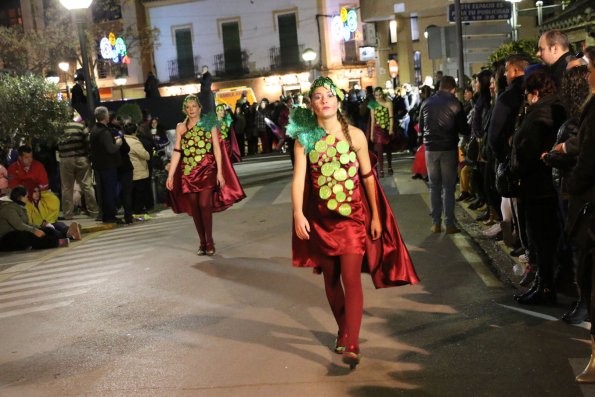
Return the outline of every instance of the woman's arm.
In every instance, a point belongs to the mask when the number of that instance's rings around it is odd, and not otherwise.
[[[309,239],[310,226],[308,221],[303,214],[303,199],[307,165],[307,159],[304,148],[300,142],[296,139],[294,149],[294,170],[292,186],[292,196],[293,214],[295,231],[298,237],[303,240]]]
[[[364,186],[372,214],[370,233],[374,241],[382,236],[382,227],[380,221],[376,197],[376,189],[375,182],[371,174],[372,168],[368,150],[368,146],[365,136],[362,131],[354,127],[350,127],[350,132],[353,144],[360,166],[360,175],[369,175],[361,180]]]
[[[184,123],[179,123],[176,127],[176,138],[169,168],[168,177],[166,183],[167,189],[172,190],[173,188],[173,178],[179,162],[181,157],[181,138],[183,134],[186,130]]]
[[[213,148],[213,151],[217,166],[217,181],[220,188],[223,188],[225,185],[225,180],[223,176],[222,170],[221,151],[219,136],[219,133],[217,127],[213,127],[211,131],[211,136]]]

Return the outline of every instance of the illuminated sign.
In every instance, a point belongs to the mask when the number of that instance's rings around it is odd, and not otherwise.
[[[338,40],[342,39],[348,41],[355,39],[361,38],[361,34],[358,30],[359,23],[357,13],[355,9],[347,10],[346,8],[342,8],[339,15],[334,16],[331,21],[331,30],[334,36]]]
[[[110,32],[108,36],[101,39],[99,45],[100,53],[103,59],[107,59],[111,60],[115,63],[120,63],[129,64],[130,61],[127,55],[127,48],[124,39],[120,37],[116,37],[114,33]]]

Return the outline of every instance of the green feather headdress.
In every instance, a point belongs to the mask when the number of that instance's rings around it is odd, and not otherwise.
[[[187,104],[192,101],[196,102],[198,105],[198,106],[202,108],[202,107],[199,100],[197,96],[193,95],[189,95],[184,98],[182,106],[182,111],[186,116],[187,114],[185,109]]]
[[[309,93],[310,98],[318,87],[323,87],[332,92],[336,96],[338,97],[341,102],[344,98],[343,90],[342,92],[329,77],[318,77],[312,84]]]

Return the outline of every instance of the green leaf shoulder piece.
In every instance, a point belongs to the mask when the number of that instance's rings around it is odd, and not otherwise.
[[[299,141],[305,149],[305,153],[308,153],[314,149],[314,145],[327,133],[318,124],[318,120],[314,114],[310,109],[300,108],[295,108],[290,114],[289,123],[286,129],[286,134],[292,138],[299,140]]]
[[[214,126],[220,127],[219,126],[219,122],[218,124],[217,116],[212,112],[202,115],[200,122],[199,121],[198,126],[203,128],[205,131],[209,131],[210,132]]]
[[[373,110],[381,106],[377,101],[373,100],[370,100],[367,106],[368,108]]]

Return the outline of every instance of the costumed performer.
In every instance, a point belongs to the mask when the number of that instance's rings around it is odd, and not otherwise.
[[[393,106],[391,102],[386,100],[384,93],[381,87],[374,88],[374,99],[368,103],[368,107],[371,111],[371,132],[372,141],[378,160],[378,170],[380,177],[384,177],[383,153],[386,152],[388,165],[388,174],[393,176],[392,161],[392,153],[390,147],[390,143],[393,132],[394,125]]]
[[[224,150],[225,150],[232,163],[236,163],[241,161],[241,156],[234,129],[232,124],[233,120],[231,116],[227,111],[227,108],[225,104],[220,104],[216,106],[216,112],[220,135]]]
[[[334,349],[352,369],[360,362],[359,337],[363,308],[362,271],[370,273],[376,288],[418,283],[418,279],[407,250],[401,238],[396,221],[376,176],[371,162],[366,138],[362,131],[348,124],[338,109],[343,95],[330,78],[322,77],[314,81],[310,89],[311,109],[297,109],[292,112],[287,130],[288,135],[295,139],[295,165],[292,188],[293,214],[294,225],[292,243],[293,265],[300,267],[314,267],[317,273],[323,273],[326,295],[338,326],[338,333]]]
[[[200,244],[197,255],[215,255],[215,246],[212,234],[212,213],[224,210],[246,197],[226,152],[221,149],[215,114],[201,115],[201,106],[197,96],[189,95],[183,101],[183,111],[187,116],[185,120],[176,126],[176,138],[168,175],[166,186],[170,192],[170,203],[175,213],[185,212],[192,216],[200,239]]]

